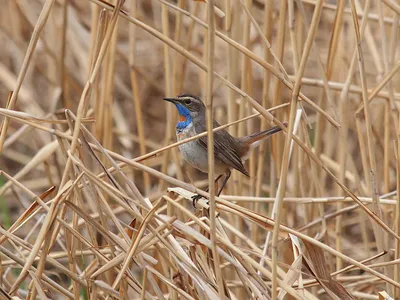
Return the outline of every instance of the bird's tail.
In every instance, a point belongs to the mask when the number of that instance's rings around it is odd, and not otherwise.
[[[241,144],[242,145],[243,153],[241,153],[242,159],[245,160],[248,158],[252,150],[258,146],[263,140],[276,133],[282,130],[282,128],[278,126],[276,126],[269,129],[254,133],[250,135],[244,137],[238,138],[238,140]],[[285,122],[284,125],[286,125]]]
[[[269,129],[254,133],[248,136],[243,137],[242,140],[244,142],[251,144],[264,139],[282,130],[279,126],[276,126]]]

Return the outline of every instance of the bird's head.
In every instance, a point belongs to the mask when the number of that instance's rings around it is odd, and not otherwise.
[[[177,108],[180,115],[190,113],[192,117],[194,117],[200,112],[204,111],[205,107],[204,104],[200,98],[196,96],[189,94],[183,94],[173,98],[162,98],[166,101],[173,103]]]
[[[205,106],[201,99],[196,96],[188,94],[183,94],[173,98],[162,98],[166,101],[173,103],[176,107],[178,111],[179,115],[179,120],[178,127],[186,125],[190,123],[192,119],[196,117],[200,114],[204,114]]]

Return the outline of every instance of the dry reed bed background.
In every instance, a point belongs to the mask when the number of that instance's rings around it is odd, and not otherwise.
[[[398,200],[400,185],[399,105],[400,95],[399,2],[395,0],[370,1],[258,0],[193,1],[133,0],[108,2],[100,0],[18,0],[2,2],[0,36],[1,169],[0,197],[0,298],[55,299],[329,299],[400,299],[400,204]],[[174,130],[177,117],[174,107],[163,102],[161,98],[189,92],[201,96],[208,105],[207,116],[214,115],[236,137],[277,124],[286,130],[255,150],[247,166],[251,175],[248,179],[235,171],[222,196],[217,198],[212,184],[209,195],[203,191],[208,183],[207,176],[185,165],[178,153]],[[193,193],[200,193],[212,201],[200,200],[195,210],[190,198]]]

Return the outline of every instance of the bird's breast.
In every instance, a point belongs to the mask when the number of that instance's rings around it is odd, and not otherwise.
[[[204,148],[200,146],[196,140],[195,140],[179,145],[179,149],[182,154],[183,158],[190,164],[194,167],[204,172],[207,172],[208,167],[207,152]],[[196,135],[193,124],[192,124],[184,128],[177,128],[176,134],[179,141],[192,137]]]

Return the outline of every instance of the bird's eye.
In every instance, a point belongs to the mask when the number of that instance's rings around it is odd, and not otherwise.
[[[184,103],[188,105],[191,104],[192,101],[190,99],[186,99],[185,101],[184,99]]]

